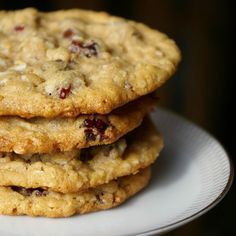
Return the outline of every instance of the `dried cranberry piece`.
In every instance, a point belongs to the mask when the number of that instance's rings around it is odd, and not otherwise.
[[[97,50],[98,44],[95,42],[85,43],[87,44],[82,43],[82,42],[77,40],[73,40],[70,45],[69,49],[71,52],[79,54],[80,53],[84,54],[85,56],[89,58],[93,56],[97,56],[98,54]]]
[[[100,204],[103,204],[104,203],[102,197],[103,196],[105,195],[103,194],[105,193],[101,192],[95,195],[95,196],[97,200]]]
[[[27,191],[27,189],[22,187],[15,186],[11,186],[11,188],[12,190],[21,194],[25,196],[30,196],[31,195],[30,191]]]
[[[87,141],[95,141],[96,140],[96,136],[93,131],[92,129],[85,129],[84,133],[85,131],[85,137]]]
[[[25,27],[23,26],[25,25],[18,25],[14,27],[14,30],[18,32],[19,32],[23,31]]]
[[[93,118],[86,118],[84,121],[82,126],[85,127],[86,127],[85,132],[86,141],[87,140],[91,140],[95,141],[96,140],[96,136],[99,135],[100,142],[107,138],[107,137],[104,133],[106,129],[107,129],[109,125],[101,119],[100,119],[96,117],[91,117]]]
[[[101,133],[100,136],[100,141],[103,141],[109,137],[103,133]]]
[[[70,47],[69,48],[70,51],[74,53],[80,53],[82,48],[83,48],[83,46],[82,42],[81,42],[77,40],[73,40],[71,43]]]
[[[98,118],[94,117],[91,119],[88,118],[84,120],[83,125],[84,127],[89,128],[96,128],[98,131],[103,133],[107,128],[108,126],[108,124],[102,120]]]
[[[95,127],[94,122],[94,120],[89,119],[85,119],[83,123],[83,126],[88,128],[92,128]]]
[[[94,128],[95,127],[95,123],[94,120],[89,119],[85,119],[83,123],[83,126],[89,128]]]
[[[34,192],[36,196],[44,196],[46,195],[46,191],[44,189],[40,188],[27,188],[16,186],[11,186],[11,188],[12,190],[17,192],[25,196],[31,196],[33,193]]]
[[[86,44],[82,47],[85,49],[86,49],[88,50],[84,50],[84,55],[89,58],[93,56],[97,56],[98,54],[97,49],[97,45],[98,47],[97,43],[93,42]]]
[[[68,30],[64,31],[63,36],[65,38],[71,38],[74,34],[74,32],[70,29],[66,29]]]
[[[107,128],[108,126],[109,125],[102,120],[100,119],[95,119],[95,124],[96,130],[97,128],[100,132],[104,132]]]
[[[60,92],[59,93],[59,97],[62,99],[66,99],[64,98],[68,97],[69,93],[70,95],[71,89],[71,85],[68,86],[70,87],[65,88],[61,88]]]

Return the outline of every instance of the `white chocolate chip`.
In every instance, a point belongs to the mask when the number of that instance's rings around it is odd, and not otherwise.
[[[83,41],[84,39],[82,36],[77,34],[78,35],[74,35],[72,38],[72,40],[79,41]]]
[[[165,54],[161,51],[160,50],[156,50],[156,55],[159,57],[163,57],[164,55]]]
[[[6,64],[5,60],[4,60],[0,58],[0,66],[6,66]]]
[[[25,63],[21,63],[23,64],[19,64],[11,68],[14,70],[18,72],[21,72],[25,70],[27,66]]]
[[[12,73],[9,71],[2,71],[4,72],[0,72],[0,77],[8,76],[8,75]]]

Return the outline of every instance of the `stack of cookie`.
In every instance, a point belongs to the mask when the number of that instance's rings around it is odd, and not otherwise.
[[[150,165],[155,161],[163,146],[162,138],[146,117],[156,103],[156,99],[149,94],[159,87],[173,74],[180,59],[179,51],[174,42],[165,35],[142,24],[101,13],[81,10],[71,10],[47,13],[41,13],[33,8],[12,12],[0,11],[0,182],[0,214],[62,217],[110,208],[118,205],[147,185],[150,178]]]

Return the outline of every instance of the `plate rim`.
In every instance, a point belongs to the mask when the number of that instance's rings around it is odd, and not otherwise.
[[[228,181],[225,187],[216,199],[204,208],[201,210],[183,219],[164,226],[149,230],[136,234],[134,235],[141,236],[152,235],[156,233],[165,233],[184,225],[196,219],[206,213],[213,208],[219,203],[220,203],[229,191],[232,185],[234,178],[234,173],[235,175],[233,164],[231,158],[228,156],[227,160],[228,159],[230,167],[230,172],[229,176]]]
[[[210,133],[198,125],[186,118],[173,111],[170,110],[162,107],[158,107],[158,109],[162,112],[169,113],[167,114],[172,115],[184,121],[189,123],[198,129],[199,129],[207,134],[217,142],[225,152],[226,154],[226,158],[229,164],[230,172],[229,170],[229,175],[227,183],[222,191],[217,198],[205,207],[199,211],[183,219],[174,222],[164,226],[148,230],[135,234],[135,235],[139,236],[143,236],[152,235],[156,233],[166,233],[170,231],[186,224],[196,219],[209,211],[222,201],[231,188],[234,178],[235,174],[235,170],[232,159],[228,152],[217,138],[216,138]]]

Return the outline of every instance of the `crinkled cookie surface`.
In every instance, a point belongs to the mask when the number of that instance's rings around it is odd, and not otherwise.
[[[27,189],[15,186],[7,187],[0,187],[0,214],[11,215],[26,215],[35,216],[58,217],[66,217],[76,214],[82,214],[94,211],[109,209],[119,205],[127,199],[145,187],[148,183],[151,175],[150,168],[146,168],[138,173],[137,174],[119,178],[106,184],[77,193],[69,194],[63,194],[50,191],[45,191],[42,189]]]
[[[0,115],[15,115],[27,118],[39,116],[44,117],[74,117],[80,114],[90,114],[94,113],[105,114],[118,107],[128,102],[153,91],[160,86],[173,74],[180,59],[180,53],[174,42],[165,35],[142,24],[109,15],[105,13],[99,13],[77,9],[46,13],[39,12],[34,9],[26,9],[13,12],[0,11]]]
[[[40,154],[28,155],[19,155],[11,153],[0,153],[0,186],[15,186],[29,188],[41,188],[63,193],[74,192],[103,184],[123,176],[137,173],[141,169],[145,168],[153,163],[157,158],[163,147],[163,139],[157,132],[152,124],[145,122],[142,126],[127,136],[113,144],[72,151],[63,153]]]
[[[92,115],[83,115],[73,118],[55,118],[51,119],[43,118],[37,118],[25,119],[17,117],[8,116],[4,117],[0,117],[0,152],[14,152],[19,154],[42,153],[70,151],[75,148],[83,148],[97,145],[113,143],[122,136],[140,125],[144,117],[156,104],[156,99],[149,96],[146,96],[127,104],[124,106],[117,109],[106,115],[90,114]]]

